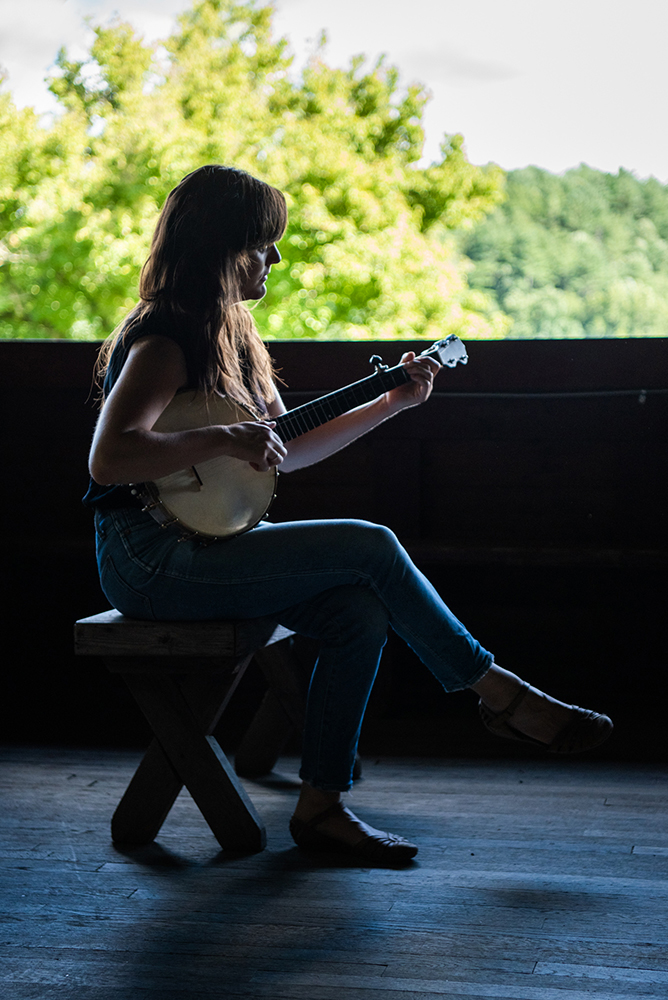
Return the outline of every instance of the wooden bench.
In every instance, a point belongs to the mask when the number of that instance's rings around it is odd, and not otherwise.
[[[132,620],[111,609],[75,623],[75,653],[102,657],[109,670],[122,676],[154,732],[154,737],[114,814],[111,826],[114,842],[137,845],[149,843],[156,837],[182,787],[186,786],[223,850],[250,852],[263,850],[266,842],[265,827],[212,733],[254,655],[258,659],[274,698],[280,701],[294,726],[303,722],[303,692],[295,671],[291,668],[289,647],[283,642],[293,634],[270,619],[233,621],[161,622]]]

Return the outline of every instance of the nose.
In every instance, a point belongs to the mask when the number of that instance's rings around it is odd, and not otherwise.
[[[272,244],[269,254],[268,253],[267,263],[271,264],[275,264],[279,262],[282,258],[276,244]]]

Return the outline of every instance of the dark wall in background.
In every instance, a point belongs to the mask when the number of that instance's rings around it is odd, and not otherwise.
[[[604,754],[658,759],[665,754],[661,700],[666,694],[666,611],[668,557],[666,541],[667,340],[505,341],[468,344],[470,363],[439,375],[436,392],[425,406],[408,411],[319,466],[282,477],[271,518],[354,516],[380,521],[395,529],[454,610],[500,661],[565,698],[616,713],[619,731]],[[4,739],[40,742],[135,744],[145,739],[145,725],[122,688],[93,661],[75,659],[71,651],[72,621],[107,607],[95,573],[91,518],[79,501],[87,485],[86,456],[96,415],[90,392],[96,344],[57,342],[0,342],[3,489],[2,536],[4,642],[7,685],[2,723]],[[395,638],[388,645],[364,734],[368,751],[446,753],[513,752],[513,746],[486,738],[474,720],[475,703],[468,693],[445,698],[428,673]],[[368,375],[368,356],[378,352],[392,365],[411,344],[285,342],[272,344],[289,407]],[[237,717],[241,729],[261,690],[252,674],[240,694]]]

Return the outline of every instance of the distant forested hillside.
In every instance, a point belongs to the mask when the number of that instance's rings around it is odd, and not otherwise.
[[[460,248],[474,264],[469,277],[470,289],[485,293],[512,321],[507,335],[512,338],[668,336],[668,187],[653,179],[641,181],[625,170],[613,176],[582,165],[558,177],[534,166],[507,174],[507,200],[480,224],[460,237]]]

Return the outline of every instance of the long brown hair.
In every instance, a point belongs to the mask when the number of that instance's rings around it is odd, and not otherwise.
[[[282,237],[287,224],[287,209],[283,193],[239,169],[209,164],[190,172],[167,196],[153,235],[149,257],[141,270],[139,303],[101,351],[97,377],[103,377],[117,340],[127,337],[141,320],[164,310],[173,324],[185,332],[180,342],[197,388],[209,393],[219,389],[257,412],[259,400],[269,403],[275,394],[271,359],[259,336],[250,310],[241,303],[241,281],[249,262],[249,251],[270,245]]]

